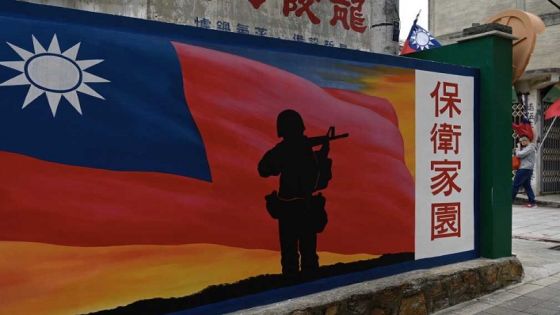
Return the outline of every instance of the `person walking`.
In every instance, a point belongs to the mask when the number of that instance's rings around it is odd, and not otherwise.
[[[535,165],[536,151],[536,147],[534,143],[532,143],[528,137],[523,135],[519,138],[520,144],[520,148],[515,149],[515,156],[520,159],[520,166],[516,173],[513,181],[512,194],[512,200],[516,200],[515,199],[520,187],[523,187],[528,197],[528,203],[525,207],[532,208],[537,207],[534,193],[531,186],[531,179]]]

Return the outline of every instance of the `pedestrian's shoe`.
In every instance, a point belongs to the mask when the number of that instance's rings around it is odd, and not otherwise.
[[[526,204],[525,207],[528,208],[537,208],[537,205],[535,204]]]

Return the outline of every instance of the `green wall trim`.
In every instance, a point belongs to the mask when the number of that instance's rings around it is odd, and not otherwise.
[[[512,103],[519,103],[519,102],[518,98],[517,93],[514,87],[512,85]]]
[[[559,98],[560,98],[560,84],[558,83],[556,84],[555,84],[543,98],[543,102],[553,103],[555,101]]]
[[[512,56],[512,40],[496,35],[489,35],[463,42],[421,52],[410,55],[410,57],[472,67],[480,69],[479,140],[479,218],[479,244],[481,257],[494,258],[511,256],[512,236],[511,163],[511,146]]]

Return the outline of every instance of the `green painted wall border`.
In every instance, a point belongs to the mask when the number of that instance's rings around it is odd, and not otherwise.
[[[556,83],[543,98],[543,102],[552,103],[556,101],[556,100],[560,98],[560,83]]]
[[[498,34],[490,34],[458,43],[409,55],[410,57],[478,68],[480,72],[479,142],[479,214],[479,244],[481,257],[494,258],[511,256],[512,242],[512,217],[511,182],[511,114],[512,40]]]

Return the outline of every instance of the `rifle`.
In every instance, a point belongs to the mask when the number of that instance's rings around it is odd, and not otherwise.
[[[311,147],[322,145],[319,151],[314,151],[317,163],[318,169],[318,175],[314,191],[318,191],[326,188],[329,182],[332,178],[332,160],[328,157],[329,151],[329,147],[330,141],[334,140],[348,137],[350,135],[347,133],[336,135],[335,132],[335,127],[331,126],[328,130],[327,134],[323,136],[312,137],[308,138]]]
[[[348,137],[350,133],[345,133],[337,135],[335,133],[335,126],[330,126],[327,133],[325,136],[317,136],[308,138],[309,141],[312,147],[320,145],[324,145],[329,143],[330,141]]]

